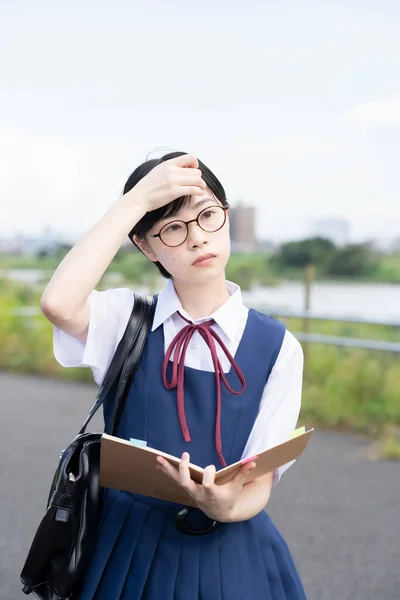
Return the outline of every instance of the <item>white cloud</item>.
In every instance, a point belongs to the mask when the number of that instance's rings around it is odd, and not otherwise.
[[[354,121],[375,125],[400,125],[400,96],[397,96],[383,100],[361,104],[353,108],[351,115]]]
[[[80,165],[81,153],[77,147],[61,141],[47,137],[39,137],[0,125],[0,163],[2,167],[0,173],[0,199],[1,203],[0,226],[1,230],[16,229],[23,231],[39,230],[48,223],[54,225],[63,221],[78,204],[81,181],[81,172]]]
[[[261,153],[277,155],[290,158],[299,158],[312,155],[317,155],[337,149],[337,144],[328,140],[308,138],[282,138],[260,143],[256,142],[244,143],[240,145],[240,150],[246,153]]]

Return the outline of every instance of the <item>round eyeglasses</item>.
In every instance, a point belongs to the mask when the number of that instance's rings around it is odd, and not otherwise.
[[[226,221],[226,212],[229,208],[217,205],[203,209],[196,218],[188,221],[177,220],[169,222],[161,228],[158,234],[152,235],[154,238],[159,237],[162,242],[167,246],[171,247],[175,247],[184,243],[188,237],[189,233],[189,224],[195,222],[203,231],[210,232],[215,232],[221,229],[224,225]]]

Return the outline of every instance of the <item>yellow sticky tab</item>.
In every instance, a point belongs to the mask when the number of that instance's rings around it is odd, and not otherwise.
[[[290,439],[292,439],[296,437],[305,433],[305,426],[298,428],[290,434]]]

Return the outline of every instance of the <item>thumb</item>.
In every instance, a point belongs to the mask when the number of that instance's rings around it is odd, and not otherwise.
[[[185,154],[174,159],[171,159],[175,161],[176,165],[181,167],[198,168],[198,159],[193,155],[189,154]]]

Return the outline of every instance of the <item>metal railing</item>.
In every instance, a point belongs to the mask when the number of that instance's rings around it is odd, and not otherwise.
[[[313,343],[343,347],[364,349],[396,353],[400,353],[400,343],[394,342],[337,336],[332,336],[315,333],[301,332],[297,332],[293,331],[293,335],[301,342],[308,343]],[[351,317],[347,316],[341,317],[329,314],[316,314],[308,312],[274,311],[262,306],[253,306],[258,310],[267,314],[272,317],[278,318],[282,320],[289,318],[296,318],[304,321],[310,321],[315,320],[384,326],[400,329],[400,321],[387,321],[379,319],[370,320],[362,317]],[[14,316],[26,317],[28,318],[40,315],[41,311],[39,307],[19,307],[13,310]],[[34,323],[30,322],[29,327],[35,327]]]
[[[314,343],[344,347],[383,351],[387,352],[400,353],[400,343],[386,341],[344,337],[342,336],[331,336],[317,333],[299,332],[292,331],[294,336],[301,342],[310,343]],[[309,311],[298,312],[269,310],[264,306],[254,307],[272,317],[283,320],[289,318],[301,319],[303,322],[312,321],[327,321],[370,325],[391,327],[400,329],[400,321],[396,321],[380,319],[369,319],[361,317],[343,316],[344,317],[330,314],[315,314]]]
[[[299,341],[309,343],[314,343],[337,346],[372,350],[376,350],[388,352],[400,353],[400,343],[375,340],[371,340],[356,338],[351,338],[335,336],[328,336],[320,334],[313,334],[301,332],[292,332]]]

